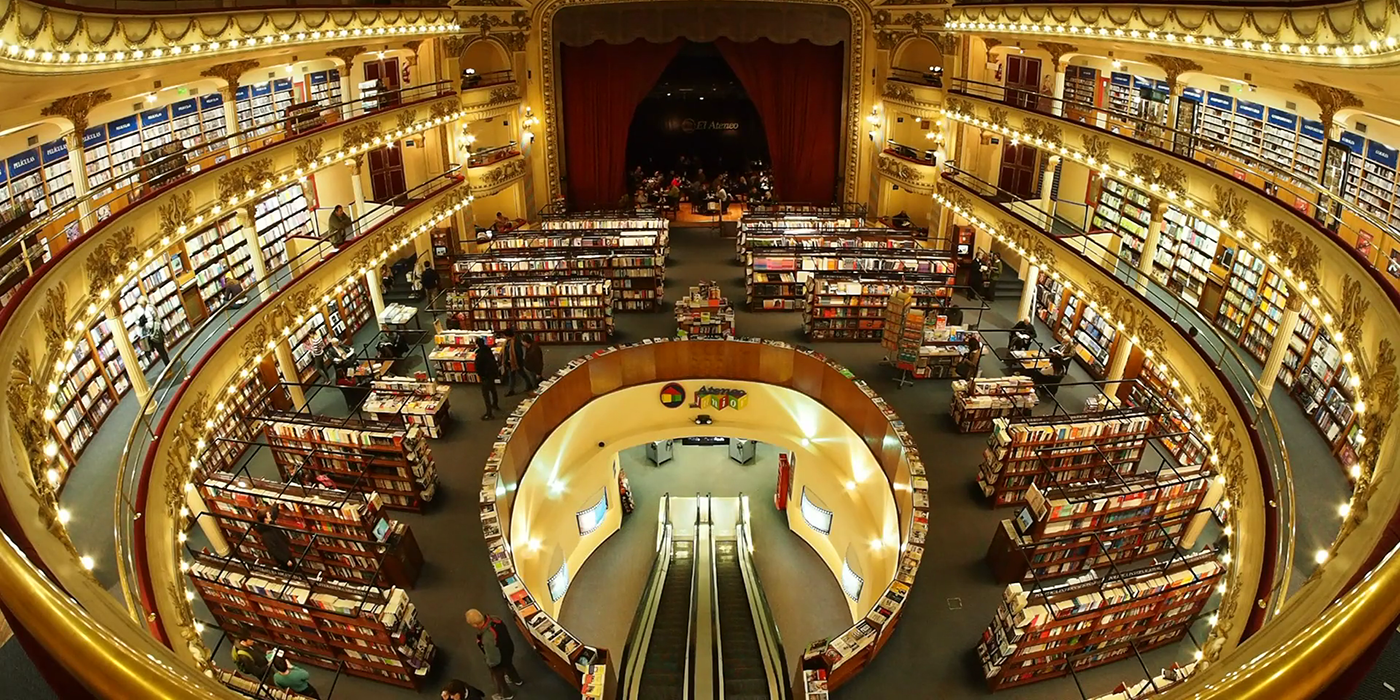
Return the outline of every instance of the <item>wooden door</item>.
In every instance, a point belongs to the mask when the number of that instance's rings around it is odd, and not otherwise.
[[[1037,197],[1038,187],[1037,149],[1024,144],[1017,144],[1004,147],[998,184],[1001,189],[1022,199],[1031,199]]]
[[[396,147],[384,147],[369,152],[369,171],[372,191],[370,201],[378,203],[386,203],[405,193],[407,189],[404,173],[401,149]]]
[[[1034,111],[1039,109],[1039,100],[1041,60],[1008,53],[1005,74],[1006,102],[1017,107]]]
[[[397,58],[386,58],[374,61],[369,61],[364,64],[364,76],[366,81],[378,80],[385,95],[380,102],[380,109],[398,105],[402,101],[398,92],[401,87],[401,73]]]

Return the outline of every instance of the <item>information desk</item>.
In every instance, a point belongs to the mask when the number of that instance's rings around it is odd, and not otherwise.
[[[870,662],[892,635],[921,559],[928,519],[927,482],[918,452],[895,412],[851,372],[818,354],[776,341],[742,340],[656,340],[610,348],[573,361],[541,385],[537,394],[521,403],[500,432],[483,474],[481,517],[491,561],[508,604],[525,640],[562,676],[581,689],[585,682],[578,665],[580,655],[600,652],[561,627],[536,601],[548,592],[526,590],[517,569],[515,550],[508,541],[512,510],[518,487],[536,452],[555,429],[591,401],[618,390],[655,383],[689,380],[730,380],[774,385],[807,394],[843,421],[870,447],[872,455],[893,490],[902,554],[893,579],[877,582],[884,594],[843,633],[808,645],[801,664],[803,670],[821,669],[830,688],[837,688]],[[806,677],[800,671],[793,684],[801,688]]]

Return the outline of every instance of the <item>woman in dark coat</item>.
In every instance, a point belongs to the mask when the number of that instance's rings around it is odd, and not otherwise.
[[[500,376],[500,369],[497,363],[492,349],[487,343],[487,338],[478,336],[476,340],[476,351],[474,357],[474,367],[481,383],[481,390],[486,411],[481,420],[490,420],[495,417],[494,411],[499,409],[499,401],[496,388],[496,383]]]
[[[542,378],[544,361],[541,347],[529,333],[523,333],[520,338],[525,346],[525,354],[523,367],[532,377],[537,387]]]

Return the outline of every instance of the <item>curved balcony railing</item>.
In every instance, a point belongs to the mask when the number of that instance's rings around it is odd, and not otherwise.
[[[297,279],[290,270],[304,270],[324,259],[341,253],[329,251],[328,245],[316,245],[306,249],[275,270],[269,270],[267,278],[248,285],[241,294],[227,300],[189,335],[190,341],[170,353],[171,359],[152,384],[153,389],[131,429],[122,454],[113,512],[120,585],[129,610],[139,619],[146,620],[157,614],[153,602],[155,595],[144,565],[143,510],[150,465],[149,448],[169,418],[155,409],[166,406],[183,391],[184,383],[169,381],[188,369],[186,380],[196,372],[203,358],[227,338],[223,330],[231,330],[262,308],[262,303]],[[356,220],[352,230],[358,234],[346,242],[342,249],[367,236],[418,201],[464,183],[459,166],[455,167],[383,203],[378,204]],[[157,637],[169,643],[157,626]]]
[[[105,221],[192,178],[209,175],[214,167],[196,172],[185,169],[183,165],[191,161],[215,159],[215,168],[230,168],[256,157],[261,150],[289,140],[315,136],[318,132],[357,118],[439,98],[453,94],[453,85],[446,80],[381,93],[369,99],[350,99],[346,95],[338,102],[328,102],[314,116],[303,113],[284,116],[251,128],[229,133],[209,143],[197,145],[129,169],[118,163],[88,175],[89,180],[99,175],[103,181],[85,195],[48,210],[38,218],[31,219],[15,229],[0,245],[0,259],[12,258],[24,262],[0,271],[0,291],[17,287],[39,267],[41,249],[28,247],[27,241],[57,223],[76,218],[87,219],[92,223],[87,232],[66,244],[70,246],[81,245],[98,226],[96,210],[106,207],[109,213],[100,220]],[[174,177],[167,175],[175,169],[181,170]]]
[[[1265,497],[1276,504],[1271,514],[1280,535],[1272,544],[1277,563],[1268,590],[1267,617],[1275,615],[1293,590],[1289,582],[1300,584],[1306,576],[1293,579],[1295,546],[1298,530],[1291,464],[1286,444],[1276,416],[1269,402],[1261,399],[1256,377],[1234,346],[1194,307],[1148,276],[1120,260],[1114,252],[1095,239],[1078,223],[1046,212],[1031,203],[950,164],[945,166],[944,177],[1045,234],[1055,238],[1103,271],[1140,293],[1145,300],[1184,335],[1192,335],[1199,351],[1213,362],[1226,381],[1243,400],[1239,403],[1249,423],[1258,433],[1265,451],[1263,457],[1275,489]]]

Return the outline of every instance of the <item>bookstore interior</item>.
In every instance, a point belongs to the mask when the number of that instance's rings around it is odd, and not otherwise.
[[[1383,687],[1400,603],[1400,486],[1400,435],[1387,432],[1400,400],[1400,209],[1395,208],[1400,99],[1354,69],[1397,70],[1400,14],[1363,8],[1349,24],[1314,7],[1218,8],[1195,25],[1179,14],[907,3],[404,2],[371,11],[211,9],[196,16],[14,0],[0,19],[0,76],[17,98],[0,109],[0,359],[7,362],[0,500],[0,671],[30,697],[670,699],[981,698],[1103,700],[1192,697],[1358,698]]]

